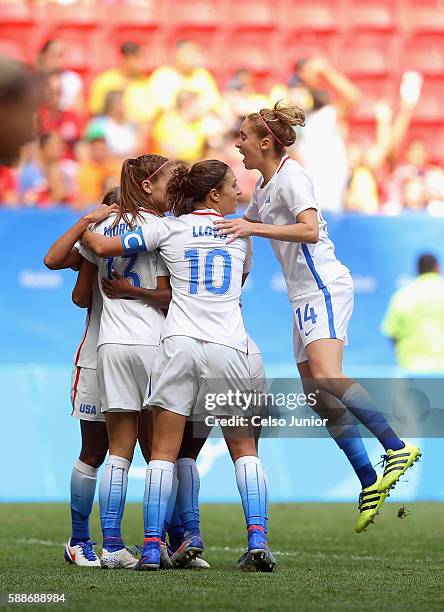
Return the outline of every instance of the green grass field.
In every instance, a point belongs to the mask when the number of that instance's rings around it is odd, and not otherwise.
[[[202,526],[207,548],[205,558],[213,565],[209,571],[183,570],[148,572],[86,570],[69,565],[63,561],[63,543],[68,536],[69,510],[67,505],[51,504],[0,504],[0,593],[49,592],[67,593],[67,608],[74,610],[108,610],[112,611],[144,609],[159,611],[194,610],[240,611],[255,610],[348,611],[427,611],[444,609],[444,549],[443,504],[409,504],[409,516],[402,521],[397,518],[398,504],[386,504],[381,517],[367,532],[357,535],[352,531],[357,512],[352,504],[289,504],[272,506],[270,516],[270,543],[280,565],[276,574],[245,574],[237,570],[236,561],[243,550],[245,536],[240,505],[204,505],[202,509]],[[139,504],[128,504],[124,522],[124,534],[127,546],[142,541],[141,510]],[[100,532],[96,508],[92,524],[92,535],[98,540]],[[59,607],[29,605],[12,607],[25,610]]]

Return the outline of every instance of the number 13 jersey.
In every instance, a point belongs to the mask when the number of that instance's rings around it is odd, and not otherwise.
[[[162,334],[162,339],[176,335],[186,336],[231,347],[247,353],[247,338],[239,305],[243,275],[251,269],[251,242],[243,237],[229,244],[227,235],[218,235],[213,224],[222,217],[215,210],[207,209],[176,217],[166,217],[154,224],[141,226],[134,232],[129,232],[121,237],[126,255],[143,250],[152,251],[158,249],[169,270],[172,289],[172,298]]]
[[[158,253],[137,253],[127,256],[102,259],[93,254],[90,250],[82,246],[80,251],[82,255],[98,267],[98,282],[103,300],[103,307],[101,319],[98,346],[105,344],[148,345],[159,345],[161,331],[164,323],[165,317],[161,309],[149,305],[141,300],[131,298],[111,299],[107,297],[103,290],[101,282],[104,278],[112,278],[112,271],[116,272],[122,276],[134,286],[151,289],[156,289],[158,276],[169,276],[169,272]],[[112,237],[122,235],[130,229],[123,219],[113,227],[115,215],[112,215],[94,227],[93,231],[102,235]],[[158,224],[162,219],[152,215],[145,213],[137,223],[139,228],[143,227],[147,228]]]

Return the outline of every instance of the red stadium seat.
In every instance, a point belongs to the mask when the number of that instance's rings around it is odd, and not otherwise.
[[[444,76],[444,36],[437,34],[421,34],[412,37],[408,40],[403,55],[404,67],[407,69],[414,69],[419,71],[426,75]]]
[[[120,5],[102,6],[102,11],[101,20],[103,25],[108,25],[115,29],[123,29],[128,27],[153,28],[157,27],[160,23],[162,19],[162,8],[164,3],[158,0],[142,6],[129,4],[124,6]]]
[[[283,25],[287,30],[325,32],[334,31],[338,26],[338,12],[334,2],[327,0],[304,0],[295,2],[291,0],[287,0],[284,4],[283,11]]]
[[[100,45],[96,44],[97,34],[96,29],[68,27],[61,27],[53,30],[49,33],[49,38],[59,38],[63,40],[65,48],[65,62],[67,68],[83,73],[98,69],[98,54]]]
[[[426,79],[424,83],[420,99],[417,106],[415,107],[414,116],[415,121],[420,121],[424,123],[444,123],[444,108],[442,102],[443,85],[441,79]]]
[[[187,26],[200,27],[206,29],[215,29],[221,25],[223,20],[222,0],[180,0],[180,3],[174,0],[170,0],[164,4],[167,24],[175,26]]]
[[[0,19],[2,23],[27,24],[33,24],[34,18],[28,2],[19,0],[0,1]]]
[[[100,21],[100,11],[96,5],[92,3],[86,4],[82,2],[78,2],[74,4],[63,5],[56,2],[45,2],[35,7],[35,14],[42,27],[45,27],[51,24],[64,25],[73,25],[96,26]]]
[[[271,36],[264,37],[261,32],[237,32],[228,36],[224,43],[224,63],[227,71],[234,71],[241,68],[246,68],[258,75],[264,75],[272,73],[277,66],[275,59],[275,51],[274,38]]]
[[[232,27],[239,29],[259,30],[258,29],[267,30],[271,29],[275,26],[276,18],[276,8],[274,3],[269,0],[225,0],[225,22]]]
[[[334,35],[330,33],[310,32],[305,32],[298,35],[291,33],[281,40],[281,45],[282,53],[278,54],[280,63],[284,63],[286,70],[291,70],[296,62],[302,58],[308,58],[316,55],[320,55],[326,57],[335,65],[337,61],[337,56],[338,38]]]
[[[381,78],[378,76],[376,77],[358,78],[354,80],[355,85],[361,90],[361,99],[359,105],[354,111],[352,120],[359,121],[366,121],[373,122],[375,119],[375,108],[377,103],[382,100],[387,102],[392,105],[396,98],[395,95],[397,87],[397,81],[390,78]]]
[[[0,39],[0,55],[1,55],[20,61],[27,63],[33,59],[31,55],[27,53],[25,47],[21,41],[17,40],[7,40],[2,36]]]
[[[403,26],[409,31],[424,32],[444,32],[444,5],[439,0],[405,0],[401,4]]]
[[[359,33],[348,36],[343,39],[339,65],[350,75],[387,75],[393,67],[397,65],[397,39],[393,36],[381,33]]]
[[[396,22],[394,12],[394,4],[390,2],[378,0],[359,0],[359,2],[353,2],[350,4],[346,14],[346,25],[355,30],[374,31],[391,31],[395,29]]]

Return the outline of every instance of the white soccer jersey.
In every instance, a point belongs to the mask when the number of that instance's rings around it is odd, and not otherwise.
[[[172,288],[172,298],[162,335],[162,339],[175,335],[180,335],[228,346],[247,353],[247,338],[239,305],[242,277],[251,267],[251,241],[241,238],[227,245],[227,235],[218,235],[213,223],[222,217],[210,208],[177,217],[167,217],[154,224],[144,226],[137,232],[133,232],[122,237],[123,247],[129,251],[144,249],[151,251],[159,249],[170,272],[170,280]]]
[[[93,287],[91,303],[88,309],[84,333],[78,347],[75,352],[74,357],[74,365],[80,367],[96,369],[97,365],[97,347],[102,309],[102,299],[100,291],[96,282]],[[81,253],[83,249],[81,243],[77,241],[75,248]],[[86,258],[90,260],[91,255]]]
[[[168,276],[169,272],[158,252],[150,253],[146,252],[136,253],[130,256],[100,259],[82,246],[81,254],[87,258],[94,261],[98,267],[99,285],[103,301],[103,307],[97,346],[110,343],[117,344],[159,345],[161,332],[165,318],[161,310],[136,299],[111,299],[106,296],[101,287],[101,278],[111,278],[112,270],[116,271],[131,282],[134,286],[152,289],[156,289],[158,276]],[[122,235],[130,229],[124,221],[112,227],[116,215],[112,215],[95,227],[93,231],[106,236],[115,236]],[[138,225],[146,231],[162,222],[161,218],[145,213]]]
[[[245,213],[246,217],[266,224],[287,225],[294,223],[298,215],[305,210],[312,208],[317,210],[319,229],[319,238],[317,244],[303,244],[274,240],[269,241],[281,265],[290,300],[322,288],[332,281],[348,273],[348,269],[336,259],[333,243],[328,236],[326,223],[314,197],[313,186],[311,179],[299,163],[286,155],[281,161],[275,173],[265,187],[261,187],[263,177],[258,181],[255,187],[251,202]]]

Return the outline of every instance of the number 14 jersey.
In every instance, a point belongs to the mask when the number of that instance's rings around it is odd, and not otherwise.
[[[243,352],[247,352],[247,338],[239,305],[243,275],[251,269],[251,242],[243,237],[227,245],[228,236],[217,233],[213,223],[222,217],[210,208],[177,217],[166,217],[151,225],[145,225],[122,236],[122,244],[127,255],[143,250],[152,251],[158,249],[169,270],[172,289],[172,298],[162,334],[162,339],[175,335],[181,335],[232,347]]]

